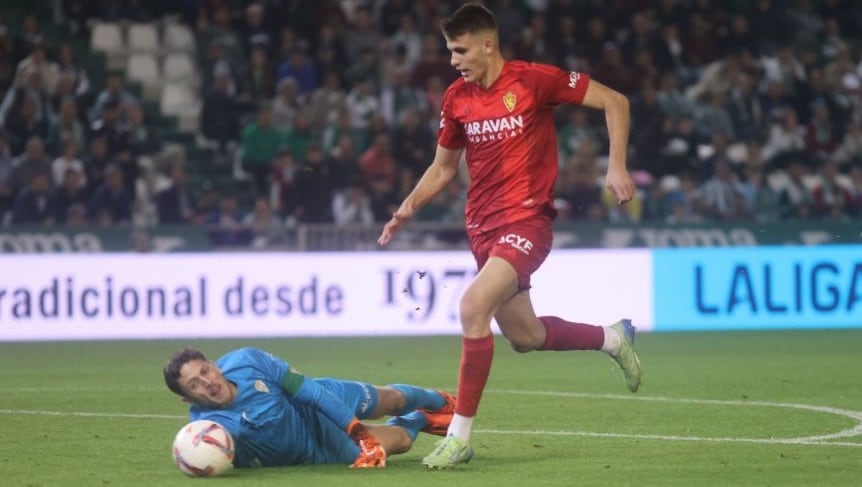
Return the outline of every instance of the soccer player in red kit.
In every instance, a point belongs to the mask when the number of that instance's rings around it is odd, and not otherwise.
[[[467,232],[479,272],[460,300],[462,347],[455,414],[446,435],[422,461],[428,468],[448,468],[471,460],[473,453],[470,443],[471,428],[490,370],[493,354],[492,316],[515,351],[526,352],[537,350],[603,350],[621,366],[628,388],[633,392],[640,386],[641,368],[633,348],[634,330],[629,319],[607,327],[570,322],[556,316],[537,316],[530,301],[530,277],[547,257],[552,245],[552,221],[556,215],[552,192],[558,168],[553,108],[566,102],[605,111],[610,147],[606,184],[622,205],[633,197],[634,185],[626,167],[629,120],[628,98],[581,73],[565,71],[553,66],[504,59],[500,51],[496,19],[486,7],[468,2],[441,24],[452,65],[462,76],[450,85],[444,96],[437,148],[432,164],[383,229],[377,243],[387,245],[393,234],[454,178],[464,149],[470,177],[465,213]]]

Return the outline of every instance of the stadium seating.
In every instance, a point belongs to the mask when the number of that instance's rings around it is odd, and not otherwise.
[[[156,26],[152,23],[136,23],[129,26],[127,32],[127,47],[130,52],[135,53],[158,53],[160,50],[160,45],[158,33]]]
[[[181,24],[173,23],[169,23],[164,27],[163,48],[168,52],[177,52],[194,53],[196,49],[196,45],[193,33],[189,27]]]
[[[90,46],[92,50],[107,53],[114,53],[123,52],[125,43],[123,39],[122,30],[118,23],[104,22],[98,22],[92,28],[91,33]]]
[[[122,29],[119,23],[107,22],[96,22],[92,28],[90,39],[90,46],[91,50],[105,55],[108,69],[123,69],[125,65],[125,53],[126,55],[125,43]]]
[[[190,54],[179,52],[166,53],[163,63],[163,74],[166,81],[171,82],[179,82],[194,85],[197,83],[197,70],[194,60]]]
[[[157,59],[155,55],[150,53],[138,53],[130,55],[127,59],[125,72],[127,80],[141,83],[143,90],[143,96],[148,99],[158,99],[161,85],[161,70]]]
[[[198,99],[192,88],[186,83],[166,82],[162,88],[160,100],[160,109],[163,114],[176,116],[187,115],[192,111],[196,111],[199,107]]]

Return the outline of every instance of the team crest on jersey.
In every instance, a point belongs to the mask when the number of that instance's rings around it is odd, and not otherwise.
[[[254,383],[254,387],[258,392],[265,393],[269,393],[269,389],[266,384],[262,381],[257,379]]]
[[[516,103],[516,96],[512,91],[507,91],[503,96],[502,100],[504,105],[509,112],[511,112],[514,110]]]

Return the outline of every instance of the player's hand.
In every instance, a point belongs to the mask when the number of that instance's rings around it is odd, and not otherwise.
[[[390,220],[385,224],[381,234],[377,241],[379,245],[387,245],[391,240],[394,233],[409,221],[413,214],[402,206],[395,212]]]
[[[618,204],[623,204],[629,201],[634,197],[635,191],[635,185],[629,173],[626,169],[621,169],[610,167],[606,177],[606,187],[614,193],[618,200]]]
[[[368,430],[365,426],[361,424],[358,420],[354,419],[348,426],[346,431],[361,451],[350,468],[384,468],[386,465],[386,452],[380,443]]]
[[[360,453],[350,468],[385,468],[386,464],[386,453],[381,444],[376,439],[369,435],[368,439],[359,440],[358,445],[360,449]]]

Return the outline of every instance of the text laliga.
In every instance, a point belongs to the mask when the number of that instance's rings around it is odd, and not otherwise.
[[[862,309],[862,263],[855,263],[849,274],[834,262],[819,262],[807,268],[798,263],[792,266],[792,276],[789,280],[775,275],[773,265],[765,264],[760,270],[741,264],[734,266],[729,283],[725,289],[716,279],[707,277],[703,264],[695,265],[695,298],[697,310],[704,314],[733,313],[739,306],[753,313],[763,312],[781,314],[792,312],[800,313],[809,308],[819,312],[852,311],[858,306]],[[707,302],[706,294],[715,297],[717,293],[707,292],[708,288],[726,297],[725,302],[717,301]],[[756,286],[754,282],[762,282],[762,288]]]
[[[319,284],[317,276],[313,276],[307,284],[296,287],[286,285],[270,286],[246,284],[244,276],[239,276],[235,283],[225,289],[223,303],[225,313],[229,316],[241,316],[249,312],[254,315],[261,316],[272,314],[279,316],[288,316],[292,314],[309,315],[340,315],[344,309],[344,292],[342,288],[336,285],[323,286]]]

